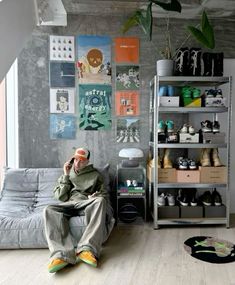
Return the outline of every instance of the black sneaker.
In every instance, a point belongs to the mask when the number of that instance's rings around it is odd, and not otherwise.
[[[218,121],[214,121],[212,129],[213,133],[217,133],[220,132],[220,125]]]
[[[203,205],[207,206],[211,206],[212,204],[212,196],[210,191],[205,191],[201,197],[201,201]]]
[[[212,132],[212,127],[213,125],[211,121],[207,120],[204,122],[203,120],[201,123],[201,128],[202,132]]]
[[[182,157],[181,157],[179,158],[178,159],[178,168],[182,170],[188,169],[188,160]]]
[[[196,195],[197,189],[190,189],[190,205],[193,206],[197,206],[198,202],[196,198]]]
[[[189,202],[189,196],[185,190],[186,189],[179,189],[177,199],[179,202],[181,206],[188,206]]]
[[[212,195],[212,201],[215,206],[221,206],[222,204],[222,200],[221,196],[219,192],[215,190],[213,190]]]
[[[193,170],[197,169],[197,167],[196,162],[192,159],[188,159],[188,165],[189,169]]]

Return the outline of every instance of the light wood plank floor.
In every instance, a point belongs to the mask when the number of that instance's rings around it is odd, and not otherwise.
[[[123,226],[119,225],[115,227],[109,239],[106,243],[104,247],[98,268],[93,268],[83,263],[68,267],[61,271],[55,274],[48,274],[47,267],[49,252],[47,249],[14,250],[0,250],[0,285],[45,285],[49,284],[64,285],[163,285],[168,285],[177,284],[192,285],[196,284],[205,285],[235,285],[235,263],[219,264],[214,264],[203,262],[193,258],[184,251],[183,247],[183,243],[187,238],[198,235],[206,235],[213,236],[230,241],[235,243],[235,217],[233,217],[233,223],[229,230],[222,226],[184,227],[162,227],[158,230],[153,230],[151,224]]]

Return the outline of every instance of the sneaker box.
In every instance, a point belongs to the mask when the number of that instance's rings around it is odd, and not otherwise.
[[[159,106],[177,107],[179,107],[179,96],[160,96],[159,99]]]
[[[158,218],[160,219],[175,218],[179,218],[180,216],[180,211],[179,206],[158,206]]]
[[[200,182],[203,183],[227,183],[227,167],[223,166],[219,167],[205,167],[199,166],[200,174]]]
[[[209,133],[205,132],[207,133],[202,133],[203,141],[203,143],[210,143],[217,144],[221,144],[225,143],[225,133],[219,133],[207,132]]]
[[[219,217],[218,218],[220,217],[222,218],[226,217],[226,206],[224,205],[220,205],[222,206],[204,206],[204,217],[208,218],[212,217],[211,218]]]
[[[176,170],[176,174],[177,182],[180,183],[200,183],[200,171],[198,170]]]
[[[180,209],[180,217],[183,218],[202,218],[203,216],[203,207],[201,206],[181,206]]]
[[[201,98],[194,98],[196,99],[190,98],[183,98],[183,106],[186,107],[201,107],[202,103],[202,102]]]
[[[182,143],[199,143],[199,133],[192,134],[186,133],[179,133],[179,142]]]
[[[158,183],[172,183],[176,182],[176,170],[175,168],[167,169],[162,168],[158,169]]]
[[[213,98],[213,97],[211,98],[205,98],[205,107],[217,107],[226,106],[226,98],[215,98],[217,97]]]
[[[176,170],[175,168],[167,169],[162,168],[158,168],[158,183],[172,183],[176,182]],[[153,175],[154,167],[148,163],[147,166],[147,177],[149,181],[153,182]]]

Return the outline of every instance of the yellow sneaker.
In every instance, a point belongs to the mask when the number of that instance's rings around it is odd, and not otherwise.
[[[52,260],[48,266],[48,269],[49,273],[54,273],[62,269],[69,264],[69,263],[61,259],[56,259]]]
[[[97,260],[95,256],[93,255],[91,251],[83,251],[81,252],[77,255],[78,259],[79,259],[88,264],[94,267],[97,267]]]

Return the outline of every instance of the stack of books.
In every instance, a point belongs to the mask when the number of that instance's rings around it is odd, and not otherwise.
[[[125,186],[120,186],[122,187],[118,187],[118,191],[117,189],[118,195],[123,196],[130,196],[128,195],[135,196],[144,196],[145,194],[145,189],[141,186],[134,186],[130,187],[129,185],[129,187]]]

